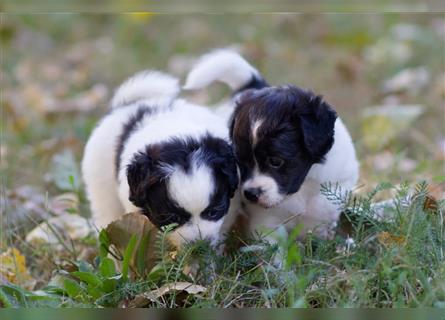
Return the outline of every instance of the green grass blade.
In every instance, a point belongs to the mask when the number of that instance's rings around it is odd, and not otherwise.
[[[122,281],[125,282],[128,280],[128,276],[129,268],[134,251],[138,240],[137,235],[132,235],[127,246],[125,250],[124,257],[122,265]]]

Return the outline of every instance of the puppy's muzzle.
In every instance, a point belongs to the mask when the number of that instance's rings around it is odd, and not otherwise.
[[[248,188],[244,190],[244,195],[247,200],[254,203],[257,203],[259,198],[263,192],[261,188]]]

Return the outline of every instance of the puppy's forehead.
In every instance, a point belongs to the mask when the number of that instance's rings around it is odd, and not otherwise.
[[[204,164],[199,164],[193,163],[190,169],[186,172],[183,168],[177,167],[175,169],[171,174],[167,183],[169,195],[177,204],[192,215],[199,215],[209,205],[211,197],[215,191],[215,185],[212,170]]]
[[[258,141],[258,133],[260,129],[264,122],[264,119],[258,118],[260,119],[255,119],[250,121],[250,129],[252,140],[252,144],[255,146]]]
[[[237,112],[235,118],[235,128],[238,132],[250,135],[250,138],[254,138],[257,136],[266,135],[278,128],[291,117],[290,106],[289,104],[284,102],[278,103],[272,99],[255,99],[249,98],[239,103]]]

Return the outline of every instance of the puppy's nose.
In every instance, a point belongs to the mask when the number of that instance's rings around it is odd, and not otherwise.
[[[244,190],[244,195],[246,199],[252,202],[257,202],[259,197],[260,196],[262,192],[261,188],[249,188]]]

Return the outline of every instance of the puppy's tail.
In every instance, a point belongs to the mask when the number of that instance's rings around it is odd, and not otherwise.
[[[115,108],[132,103],[138,100],[147,99],[154,99],[158,100],[171,99],[175,98],[178,94],[180,90],[178,79],[175,78],[169,75],[158,71],[150,70],[146,70],[136,74],[124,82],[115,92],[111,102],[111,108]]]
[[[260,73],[235,51],[228,49],[218,49],[202,56],[188,75],[183,89],[189,90],[200,89],[205,87],[216,81],[226,83],[236,93],[248,89],[259,89],[268,86],[267,82],[263,78]]]

